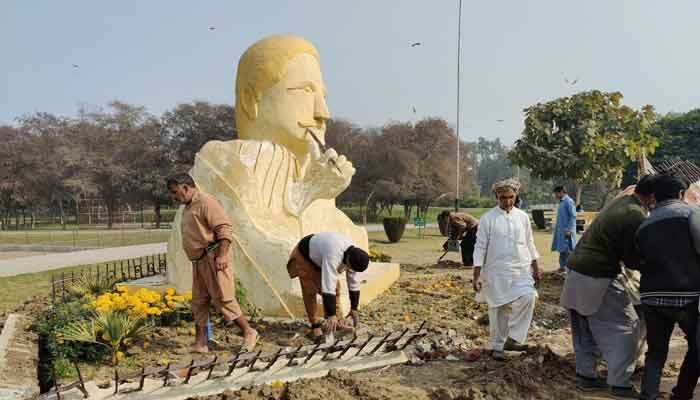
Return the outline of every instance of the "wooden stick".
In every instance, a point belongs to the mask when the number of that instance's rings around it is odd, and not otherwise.
[[[406,291],[410,293],[427,295],[439,297],[444,298],[451,298],[452,296],[448,294],[440,292],[437,292],[419,289],[411,288],[407,288]]]

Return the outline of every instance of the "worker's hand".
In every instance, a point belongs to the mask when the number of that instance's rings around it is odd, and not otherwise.
[[[345,318],[351,318],[353,323],[353,326],[356,330],[359,324],[359,312],[356,310],[351,310]]]
[[[572,230],[566,229],[564,231],[565,237],[571,237],[572,232],[570,231]]]
[[[216,269],[218,272],[226,270],[229,266],[228,256],[224,256],[216,256],[215,261]]]
[[[338,317],[335,315],[332,316],[327,318],[326,321],[326,334],[335,333],[339,324]]]
[[[537,260],[533,260],[531,266],[532,272],[532,276],[535,283],[535,284],[536,289],[539,285],[541,277],[538,265]]]
[[[479,292],[482,288],[482,284],[480,280],[480,274],[481,268],[479,267],[475,267],[473,271],[473,279],[472,286],[473,284],[473,289],[475,292]]]

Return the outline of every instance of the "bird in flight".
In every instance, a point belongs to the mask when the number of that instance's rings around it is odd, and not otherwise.
[[[575,85],[579,80],[578,76],[577,78],[571,81],[569,79],[565,78],[564,79],[565,83],[572,85]]]
[[[412,107],[412,110],[415,115],[416,113],[416,108],[414,107]]]
[[[415,42],[411,44],[410,47],[416,47],[422,45],[422,43],[420,42]]]
[[[207,28],[211,31],[213,31],[217,28],[214,26],[209,26],[209,28]]]
[[[497,119],[497,122],[504,122],[504,120],[502,119]]]
[[[79,68],[79,65],[77,64],[72,64],[72,67],[75,68]]]

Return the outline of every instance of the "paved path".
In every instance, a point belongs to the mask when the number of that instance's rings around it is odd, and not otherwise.
[[[50,270],[71,266],[86,265],[139,257],[167,252],[167,242],[160,243],[128,246],[60,253],[53,253],[42,255],[8,259],[0,259],[0,277],[4,277]],[[368,232],[380,232],[384,229],[382,224],[369,224],[365,226]],[[407,224],[406,229],[415,229],[414,224]],[[435,228],[438,224],[427,224],[427,228]]]
[[[124,259],[135,258],[143,256],[148,256],[166,252],[167,242],[159,243],[90,250],[64,253],[56,253],[37,256],[24,257],[5,260],[0,260],[0,277],[12,276],[27,273],[39,272],[71,266],[86,265]]]

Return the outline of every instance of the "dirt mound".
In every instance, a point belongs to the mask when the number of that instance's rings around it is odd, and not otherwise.
[[[211,400],[217,399],[226,400],[258,400],[262,399],[271,400],[325,400],[329,399],[342,400],[392,400],[396,399],[419,400],[427,399],[423,391],[391,384],[383,380],[379,381],[341,371],[332,370],[327,377],[320,379],[303,379],[292,383],[252,388],[235,391],[227,391],[216,397],[209,397],[202,399]]]

